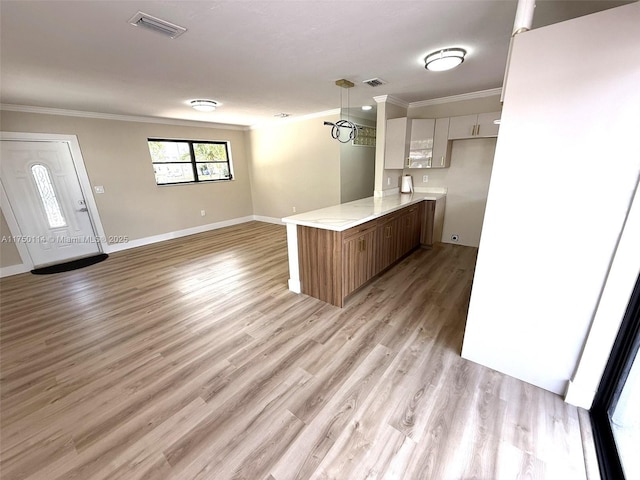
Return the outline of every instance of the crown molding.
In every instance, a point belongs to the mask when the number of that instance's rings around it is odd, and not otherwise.
[[[410,105],[409,103],[403,100],[398,98],[391,95],[383,95],[379,96],[374,96],[373,98],[376,103],[390,103],[400,107],[408,108]]]
[[[486,90],[445,97],[438,98],[409,103],[409,108],[417,107],[421,107],[467,100],[497,96],[501,95],[502,88],[495,88]]]
[[[154,117],[136,116],[71,110],[43,107],[8,104],[0,104],[0,110],[27,113],[31,113],[77,117],[97,119],[125,121],[143,123],[163,124],[179,126],[202,127],[212,127],[220,129],[248,131],[248,126],[190,120],[184,120]]]
[[[341,109],[335,109],[281,119],[276,119],[248,126],[201,121],[127,115],[93,112],[11,104],[0,104],[0,110],[7,111],[88,118],[171,125],[195,127],[210,127],[222,129],[246,131],[269,126],[293,123],[310,119],[339,114]],[[391,95],[382,95],[372,97],[376,103],[388,103],[405,108],[420,107],[488,97],[501,95],[502,88],[491,89],[409,103]]]
[[[312,119],[334,115],[338,115],[342,112],[340,108],[324,111],[308,114],[298,116],[294,116],[283,118],[278,118],[264,122],[252,125],[248,128],[251,130],[274,126],[285,124],[294,123],[307,120]]]

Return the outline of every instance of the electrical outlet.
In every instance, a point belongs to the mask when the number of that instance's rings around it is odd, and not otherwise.
[[[423,175],[422,179],[423,183],[427,183],[428,181],[428,175]]]
[[[460,241],[459,240],[459,235],[457,234],[452,234],[451,237],[451,241],[456,242]]]
[[[204,209],[200,211],[201,216],[205,217],[204,216],[206,215],[206,211]]]
[[[296,208],[294,205],[292,208],[292,212],[295,213],[296,213]]]
[[[390,186],[391,184],[391,177],[387,177],[387,186]]]
[[[100,186],[102,185],[98,186],[94,186],[94,189],[97,194],[101,194],[105,193],[104,186]]]

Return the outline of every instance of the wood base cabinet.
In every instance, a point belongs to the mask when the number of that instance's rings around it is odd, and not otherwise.
[[[424,217],[423,212],[425,202],[421,202],[388,215],[382,217],[378,220],[377,237],[378,241],[377,246],[377,273],[384,270],[406,254],[421,244],[422,221]]]
[[[342,307],[345,299],[382,271],[422,244],[429,247],[433,242],[433,216],[427,214],[435,209],[435,201],[425,201],[407,207],[374,220],[341,232],[297,225],[298,252],[301,287],[303,293],[337,306]]]
[[[398,259],[399,239],[400,212],[395,212],[382,217],[378,220],[377,235],[377,241],[376,270],[379,272],[385,269]]]
[[[369,280],[374,277],[377,272],[375,268],[375,243],[376,225],[369,222],[364,229],[360,229],[354,233],[343,235],[342,255],[343,255],[342,263],[343,269],[342,294],[343,298],[346,297],[363,285]]]
[[[399,246],[399,257],[401,257],[412,250],[421,243],[421,212],[424,207],[425,202],[421,202],[420,204],[416,204],[403,210],[403,214],[400,219]]]

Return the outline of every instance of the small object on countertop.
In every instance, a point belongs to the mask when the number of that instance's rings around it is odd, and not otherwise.
[[[402,177],[401,193],[413,193],[413,191],[412,176],[408,174]]]

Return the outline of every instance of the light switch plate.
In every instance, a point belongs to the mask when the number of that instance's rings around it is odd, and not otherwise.
[[[105,192],[104,187],[105,186],[94,186],[94,189],[95,193],[99,194],[103,194]]]

